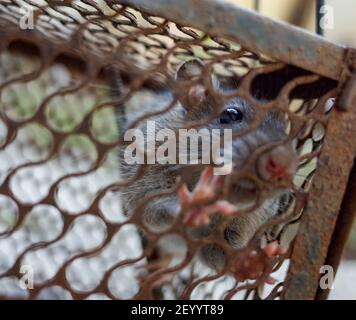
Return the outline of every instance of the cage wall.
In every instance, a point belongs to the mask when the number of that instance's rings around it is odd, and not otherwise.
[[[353,50],[335,45],[317,37],[234,6],[214,1],[71,1],[27,1],[7,0],[0,3],[0,101],[0,294],[2,298],[56,299],[182,299],[244,299],[315,298],[318,289],[319,269],[326,261],[330,243],[354,158],[354,80],[355,55]],[[148,144],[147,122],[153,120],[159,128],[166,126],[175,134],[179,130],[208,129],[206,135],[212,137],[212,129],[226,128],[226,111],[237,107],[249,121],[233,129],[234,153],[232,174],[218,177],[203,180],[205,186],[214,187],[214,197],[193,202],[184,206],[162,227],[161,222],[168,212],[158,214],[163,202],[170,208],[177,203],[184,203],[183,186],[191,197],[210,164],[203,163],[199,148],[196,163],[185,165],[167,163],[166,153],[156,153],[164,140],[152,148],[137,149],[134,157],[142,156],[144,164],[124,166],[124,153],[130,143],[124,136],[132,129],[140,129],[144,135],[142,139]],[[293,149],[297,163],[292,174],[273,179],[258,167],[266,153],[286,146]],[[227,200],[237,205],[234,212],[206,215],[195,225],[197,210]],[[270,254],[263,248],[276,242],[287,249]],[[23,280],[24,275],[33,275],[33,287]],[[153,153],[156,162],[146,162]],[[270,273],[278,279],[272,284]]]

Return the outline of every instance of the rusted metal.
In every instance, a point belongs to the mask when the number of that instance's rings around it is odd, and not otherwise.
[[[182,24],[198,28],[214,35],[222,36],[237,42],[243,47],[254,52],[260,52],[280,61],[297,66],[336,80],[340,79],[345,53],[345,48],[297,27],[288,25],[270,18],[260,16],[254,12],[222,0],[183,0],[179,1],[171,0],[158,0],[154,1],[136,0],[124,0],[123,3],[137,7],[145,11],[162,16]],[[274,39],[279,39],[277,43]]]
[[[338,215],[337,222],[329,245],[328,252],[326,259],[324,264],[333,267],[333,274],[336,275],[346,244],[348,240],[355,221],[356,215],[356,168],[354,163],[353,169],[350,174],[348,182],[347,187],[343,200],[340,211]],[[323,288],[319,287],[316,294],[315,299],[320,300],[327,299],[330,289],[328,288]]]
[[[356,172],[355,161],[350,173],[346,190],[342,202],[333,234],[329,246],[327,255],[325,261],[325,265],[332,266],[334,274],[336,274],[349,236],[355,221],[356,213]],[[346,110],[351,109],[355,110],[356,106],[356,49],[349,49],[346,62],[346,69],[345,73],[349,73],[349,78],[344,88],[338,103],[341,104],[342,110]],[[315,299],[327,299],[330,290],[329,288],[323,289],[319,287],[318,288]]]
[[[341,110],[345,110],[349,107],[354,105],[356,97],[355,95],[356,81],[356,75],[355,77],[356,69],[356,49],[350,48],[347,52],[345,59],[345,66],[344,70],[342,74],[342,80],[343,86],[339,89],[343,91],[338,100],[338,106]]]
[[[352,104],[347,112],[339,111],[333,113],[329,119],[322,151],[319,157],[314,180],[310,190],[308,204],[303,215],[299,229],[298,235],[295,240],[291,257],[291,263],[286,281],[286,289],[283,294],[284,299],[313,299],[317,297],[326,297],[326,294],[317,294],[321,289],[319,288],[320,268],[329,262],[336,267],[341,255],[341,247],[345,244],[346,234],[340,235],[340,229],[336,230],[333,239],[334,228],[340,220],[342,233],[349,230],[353,215],[352,203],[345,204],[347,209],[343,210],[339,221],[338,216],[348,181],[353,177],[349,177],[356,153],[356,142],[355,138],[356,130],[355,124],[356,118],[356,104]],[[354,96],[354,92],[349,91],[349,95]],[[346,230],[345,219],[349,224]],[[326,260],[330,249],[329,257],[330,261]],[[353,191],[351,183],[349,192]]]
[[[37,7],[35,29],[22,31],[18,24],[21,15],[17,1],[11,0],[0,9],[1,40],[0,107],[0,202],[9,212],[15,211],[16,219],[0,231],[0,249],[5,248],[10,261],[0,261],[0,281],[16,281],[22,277],[21,268],[28,258],[41,271],[33,289],[19,292],[29,299],[48,297],[47,289],[60,288],[59,298],[68,297],[79,299],[101,296],[112,299],[214,298],[231,299],[244,294],[245,298],[315,298],[318,286],[319,268],[324,263],[355,154],[355,109],[348,107],[355,89],[350,79],[353,72],[352,51],[300,30],[221,1],[128,0],[99,2],[93,1],[47,1]],[[264,109],[277,110],[290,120],[289,140],[294,140],[300,160],[299,183],[292,181],[283,182],[293,193],[293,198],[279,216],[263,225],[246,247],[239,250],[233,248],[223,239],[212,234],[203,239],[191,239],[182,218],[176,220],[171,228],[161,233],[153,232],[143,221],[141,211],[157,197],[176,195],[178,186],[162,193],[147,193],[131,215],[125,215],[118,202],[120,192],[147,174],[149,164],[142,164],[135,177],[124,180],[118,171],[117,147],[123,147],[124,107],[139,115],[130,125],[134,127],[156,115],[165,115],[198,81],[217,102],[213,104],[211,114],[204,119],[186,124],[192,128],[206,126],[220,111],[218,102],[223,98],[213,88],[209,80],[213,74],[224,83],[236,86],[237,92],[231,93],[249,101],[256,115],[251,127],[239,137],[255,130],[262,120]],[[260,247],[261,238],[281,239],[288,227],[300,219],[301,224],[291,256],[291,266],[287,277],[265,294],[262,287],[270,271],[279,269],[290,252],[273,259],[267,259]],[[219,244],[226,252],[227,263],[223,269],[215,273],[196,263],[195,256],[201,246],[209,242]],[[233,276],[235,261],[244,259],[254,249],[264,266],[264,272],[254,281],[239,284]],[[201,78],[182,83],[175,80],[175,73],[180,63],[197,56],[205,63]],[[269,196],[264,190],[274,190],[279,184],[267,184],[249,170],[267,146],[259,148],[239,174],[253,179],[261,190],[255,207]],[[186,252],[177,263],[163,254],[159,244],[177,241],[164,238],[176,235],[186,244]],[[167,88],[174,92],[174,99],[162,109],[155,109],[156,103],[145,103],[146,96]],[[178,183],[188,181],[196,169],[191,167],[180,173]],[[37,135],[22,131],[34,124],[38,125],[42,133]],[[32,230],[26,223],[32,212],[39,214]],[[329,251],[329,258],[335,266],[340,254]],[[91,246],[78,249],[80,243],[88,243],[97,238],[101,240]],[[331,108],[333,97],[346,108]],[[229,222],[223,219],[219,227],[222,232]],[[80,140],[75,145],[67,144],[73,137]],[[54,214],[56,223],[43,220]],[[0,298],[8,298],[9,292],[0,291]],[[127,285],[124,291],[117,289],[117,283]],[[36,138],[47,135],[48,139],[39,143]],[[36,85],[44,89],[40,93],[31,87]],[[274,235],[268,234],[276,226],[279,231]],[[109,111],[110,117],[101,116],[102,111]],[[11,289],[12,285],[7,283],[0,288]],[[25,102],[34,102],[29,111]],[[334,239],[341,237],[335,228]],[[341,221],[340,228],[344,231],[346,227]],[[114,164],[108,161],[114,155]]]

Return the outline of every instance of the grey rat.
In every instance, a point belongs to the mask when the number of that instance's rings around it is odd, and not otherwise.
[[[153,231],[158,232],[170,227],[176,219],[182,218],[186,222],[188,235],[197,238],[202,238],[216,232],[215,227],[220,220],[223,214],[229,214],[232,208],[238,209],[243,208],[256,201],[256,187],[249,181],[238,181],[230,183],[229,191],[224,201],[220,200],[204,212],[204,208],[199,207],[202,213],[200,219],[195,220],[194,209],[189,210],[182,216],[182,207],[183,198],[194,200],[194,194],[203,193],[210,187],[212,192],[219,187],[218,177],[211,177],[211,171],[193,173],[190,180],[183,186],[184,192],[168,196],[162,196],[149,201],[141,214],[145,224]],[[186,127],[187,123],[205,119],[216,110],[216,100],[205,92],[204,87],[199,83],[190,86],[172,109],[148,120],[155,121],[155,132],[167,128],[175,130]],[[124,212],[129,216],[135,211],[136,207],[146,196],[159,192],[164,192],[174,189],[181,171],[190,164],[157,164],[148,164],[144,175],[122,190],[122,200]],[[244,247],[260,227],[279,212],[281,208],[285,206],[289,194],[289,190],[278,190],[250,213],[233,217],[222,235],[230,246],[237,249]],[[266,145],[284,141],[287,137],[286,124],[280,114],[269,111],[256,130],[243,135],[232,141],[232,160],[234,168],[234,172],[238,172],[257,149]],[[285,176],[293,176],[297,166],[297,157],[292,145],[288,143],[270,149],[261,155],[257,160],[254,173],[268,182]],[[219,116],[212,120],[205,127],[210,134],[213,129],[231,129],[235,132],[242,132],[248,129],[254,119],[254,111],[244,99],[236,97],[225,102]],[[225,254],[223,248],[214,244],[210,244],[202,247],[199,253],[201,260],[210,267],[218,271],[225,265]],[[194,59],[182,64],[178,69],[176,75],[177,83],[193,80],[201,76],[204,65],[200,60]],[[137,172],[139,164],[127,164],[124,157],[125,147],[121,147],[120,152],[120,169],[123,179],[132,179]],[[167,106],[174,95],[172,90],[160,90],[152,101],[158,105]],[[230,86],[223,85],[214,78],[213,84],[216,89],[226,93],[235,89]],[[147,127],[147,121],[143,121],[137,126],[145,134]],[[144,106],[150,111],[150,105]],[[160,145],[156,143],[156,148]]]

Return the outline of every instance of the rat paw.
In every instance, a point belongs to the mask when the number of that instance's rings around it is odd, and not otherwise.
[[[237,281],[244,281],[249,279],[254,280],[259,278],[262,274],[264,270],[265,266],[265,260],[269,258],[276,257],[286,254],[287,249],[276,242],[273,242],[266,245],[262,250],[258,252],[254,250],[247,249],[246,252],[242,252],[239,257],[235,263],[234,275]],[[269,274],[265,280],[266,284],[274,284],[277,280],[273,278]]]
[[[230,215],[236,212],[236,207],[227,201],[221,200],[216,201],[211,204],[205,204],[212,201],[213,201],[216,196],[216,191],[221,183],[221,177],[213,175],[213,167],[209,167],[204,169],[197,184],[192,192],[189,191],[186,184],[183,184],[178,190],[178,196],[180,200],[184,214],[183,221],[187,226],[196,227],[208,224],[210,221],[210,215],[218,212],[224,215]]]

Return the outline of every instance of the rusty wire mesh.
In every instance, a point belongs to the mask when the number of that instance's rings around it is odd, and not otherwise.
[[[314,172],[336,93],[336,82],[274,60],[257,52],[250,52],[234,42],[214,37],[201,31],[153,16],[113,1],[32,1],[7,0],[0,3],[1,48],[0,63],[1,112],[0,117],[0,294],[2,298],[108,298],[112,299],[155,298],[160,299],[197,298],[232,299],[257,297],[271,299],[278,298],[284,289],[284,279],[291,251],[274,259],[265,259],[265,270],[258,279],[240,283],[233,276],[233,261],[241,259],[251,250],[261,251],[261,242],[276,239],[288,245],[298,229],[298,222],[303,213]],[[190,238],[181,219],[177,219],[169,229],[159,233],[151,230],[143,221],[141,211],[153,198],[149,192],[132,215],[123,214],[121,203],[125,188],[135,182],[123,180],[119,168],[119,148],[125,144],[120,133],[123,108],[136,119],[131,126],[137,126],[153,115],[168,113],[194,84],[193,80],[182,85],[174,77],[178,65],[193,58],[205,61],[204,70],[198,79],[217,100],[224,95],[213,90],[210,80],[213,74],[224,83],[237,83],[233,94],[246,100],[254,109],[256,116],[250,131],[258,127],[265,110],[280,110],[288,121],[288,142],[293,143],[299,157],[298,171],[293,181],[283,181],[283,186],[291,190],[292,199],[283,211],[258,230],[246,248],[237,251],[226,242],[211,236],[201,239]],[[198,249],[207,242],[219,243],[229,258],[223,270],[216,272],[203,265],[197,258]],[[238,172],[238,178],[250,177],[261,192],[256,207],[279,185],[267,184],[251,172],[247,163],[245,171]],[[33,266],[35,285],[33,289],[22,290],[19,286],[23,265]],[[160,105],[155,101],[157,91],[169,87],[174,93],[174,103]],[[34,30],[22,30],[19,26],[25,13],[34,12]],[[270,271],[277,271],[280,282],[273,286],[263,286],[264,278]],[[162,251],[162,246],[182,242],[175,255],[167,257]],[[190,123],[191,127],[204,126],[221,106],[217,103],[214,111],[201,121]],[[144,178],[149,165],[142,165],[137,182]],[[184,180],[191,174],[190,167],[180,176]],[[226,217],[221,223],[220,229],[230,223]],[[119,87],[112,86],[119,77]]]

